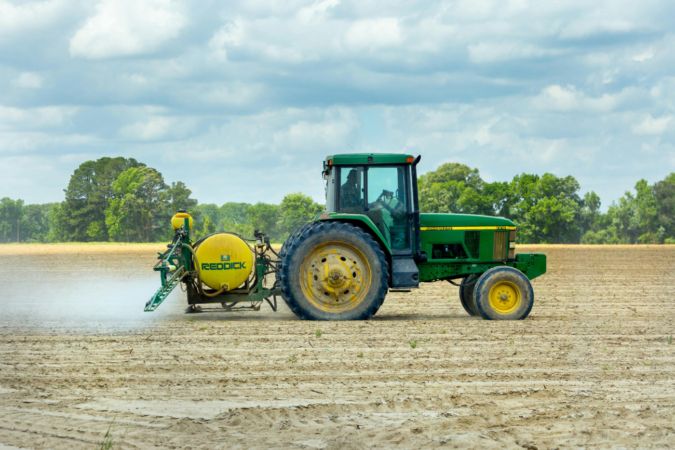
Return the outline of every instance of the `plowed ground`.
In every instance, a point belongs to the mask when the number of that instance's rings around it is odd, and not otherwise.
[[[114,448],[137,449],[164,448],[294,448],[301,449],[436,448],[662,448],[675,446],[675,345],[667,342],[675,330],[675,247],[519,247],[518,251],[536,251],[548,254],[549,273],[533,282],[537,301],[528,320],[516,322],[489,322],[467,316],[459,303],[457,289],[444,282],[429,284],[410,294],[390,294],[378,314],[368,322],[324,323],[298,321],[283,305],[276,314],[265,305],[260,312],[183,315],[184,293],[175,293],[155,312],[130,316],[107,314],[115,324],[96,315],[96,306],[83,315],[66,313],[70,304],[118,297],[121,303],[131,295],[136,314],[159,284],[150,270],[157,247],[0,246],[0,272],[5,283],[0,320],[0,448],[91,449],[99,445],[113,421]],[[135,283],[150,290],[130,295],[127,288]],[[90,287],[66,288],[75,278]],[[40,305],[27,317],[26,303]]]

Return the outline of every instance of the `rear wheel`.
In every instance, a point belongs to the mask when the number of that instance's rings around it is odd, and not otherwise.
[[[306,229],[294,239],[293,243],[282,256],[282,263],[280,273],[283,297],[293,312],[302,319],[317,320],[366,320],[376,313],[384,300],[388,287],[388,265],[383,252],[371,236],[353,225],[339,222],[323,222]]]
[[[315,222],[310,222],[305,224],[290,234],[284,243],[283,243],[278,255],[279,255],[282,261],[291,246],[292,247],[294,242],[297,237],[302,235],[305,231],[315,225]],[[276,281],[280,286],[281,277],[279,268],[281,265],[280,264],[275,273],[275,277]]]
[[[475,286],[474,295],[475,303],[480,314],[485,320],[522,320],[528,316],[533,306],[534,294],[532,286],[528,278],[521,272],[511,267],[494,267],[485,272],[478,280]]]
[[[471,316],[479,316],[480,314],[475,303],[474,297],[474,293],[475,283],[478,277],[479,276],[475,274],[471,274],[463,279],[460,285],[459,292],[460,300],[463,307],[467,313]]]

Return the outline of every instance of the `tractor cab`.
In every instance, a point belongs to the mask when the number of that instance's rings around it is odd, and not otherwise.
[[[415,240],[413,223],[417,209],[417,196],[415,167],[417,160],[412,155],[390,154],[346,154],[329,156],[324,162],[324,177],[327,181],[326,194],[326,213],[336,213],[342,215],[366,215],[379,232],[380,237],[386,247],[390,248],[393,255],[414,255]]]

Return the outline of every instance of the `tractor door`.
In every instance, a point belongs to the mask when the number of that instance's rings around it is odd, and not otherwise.
[[[408,190],[408,166],[368,166],[366,174],[366,213],[376,225],[395,253],[403,254],[411,252],[410,196]]]
[[[337,210],[342,213],[365,214],[365,203],[364,199],[365,187],[365,166],[342,166],[339,169],[337,188],[338,203],[337,201]]]

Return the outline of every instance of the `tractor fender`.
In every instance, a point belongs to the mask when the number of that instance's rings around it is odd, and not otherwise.
[[[357,214],[349,214],[328,212],[324,212],[316,217],[316,221],[336,221],[349,223],[362,229],[373,237],[380,245],[388,260],[389,264],[391,264],[392,251],[385,239],[376,226],[368,216]]]

